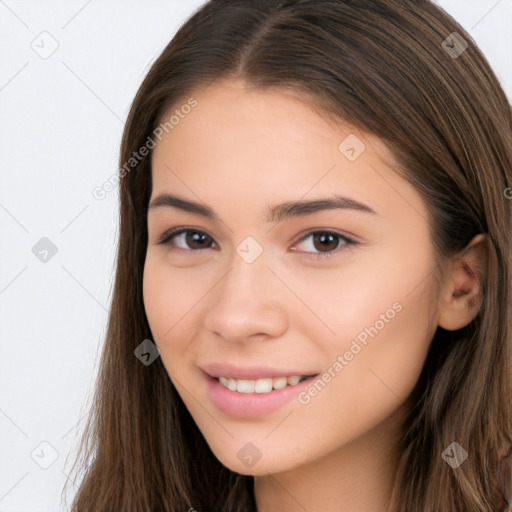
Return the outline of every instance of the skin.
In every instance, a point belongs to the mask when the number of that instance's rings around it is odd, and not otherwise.
[[[397,458],[396,443],[405,400],[416,383],[437,325],[458,330],[475,316],[482,296],[478,280],[464,269],[478,267],[484,254],[482,237],[476,237],[462,259],[445,262],[442,283],[434,279],[434,250],[429,236],[426,206],[417,191],[393,170],[393,158],[382,141],[343,122],[328,121],[299,96],[279,90],[247,90],[241,81],[225,80],[193,94],[199,105],[158,142],[152,156],[152,192],[150,200],[166,192],[210,206],[221,220],[214,220],[170,206],[148,209],[148,243],[143,280],[144,303],[151,330],[168,374],[216,457],[233,472],[254,475],[258,512],[286,511],[384,511],[389,504]],[[355,337],[398,302],[402,308],[307,405],[293,399],[274,413],[254,418],[240,418],[224,414],[211,402],[199,366],[211,362],[284,367],[321,374],[349,349]],[[331,209],[273,222],[263,221],[265,209],[280,202],[329,196],[335,192],[371,206],[376,215],[354,210]],[[167,230],[182,226],[208,234],[202,246],[188,244],[182,234],[166,245],[156,243]],[[357,245],[346,245],[337,237],[326,250],[313,236],[299,241],[310,229],[339,233],[357,241]],[[350,134],[355,134],[367,147],[355,161],[349,161],[337,146]],[[235,251],[246,236],[252,236],[264,251],[250,264]],[[236,455],[250,441],[263,455],[250,469]],[[324,251],[333,253],[331,258],[313,259]]]

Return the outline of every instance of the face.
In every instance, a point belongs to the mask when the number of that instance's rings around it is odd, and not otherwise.
[[[217,82],[193,96],[198,104],[158,141],[152,156],[152,191],[148,213],[148,244],[143,277],[144,303],[152,334],[170,378],[216,457],[226,466],[238,473],[260,475],[297,468],[339,450],[384,424],[396,412],[417,381],[438,321],[433,278],[434,258],[425,205],[416,190],[393,170],[391,155],[381,141],[342,122],[328,121],[300,97],[275,90],[246,91],[240,81]]]

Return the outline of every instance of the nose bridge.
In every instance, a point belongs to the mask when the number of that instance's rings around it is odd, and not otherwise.
[[[244,339],[253,334],[267,334],[271,336],[279,336],[287,326],[287,314],[283,303],[285,299],[282,293],[278,293],[277,287],[283,286],[267,266],[269,262],[268,255],[261,245],[254,240],[245,240],[238,245],[230,261],[230,267],[217,285],[212,302],[205,319],[205,324],[208,329],[221,335],[226,339],[234,341]]]
[[[220,287],[222,296],[221,300],[232,297],[239,303],[249,304],[255,300],[261,304],[273,299],[269,293],[272,288],[271,277],[275,278],[268,268],[268,251],[264,250],[262,245],[257,242],[253,237],[246,237],[236,248],[230,262],[231,263],[229,272],[225,275],[224,282]]]

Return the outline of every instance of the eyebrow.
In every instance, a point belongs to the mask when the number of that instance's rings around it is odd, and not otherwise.
[[[284,219],[294,217],[308,215],[325,210],[331,210],[336,209],[360,211],[366,213],[377,215],[375,211],[367,205],[345,196],[334,195],[328,197],[311,200],[290,201],[269,207],[266,211],[264,218],[265,222],[278,222]],[[203,204],[185,199],[171,194],[162,194],[151,200],[147,211],[163,207],[172,208],[177,208],[189,212],[198,214],[212,220],[220,221],[220,218],[213,209]]]

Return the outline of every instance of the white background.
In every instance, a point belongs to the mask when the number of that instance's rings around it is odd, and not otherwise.
[[[116,172],[120,139],[131,100],[148,69],[181,24],[204,1],[200,0],[107,0],[45,1],[0,0],[0,240],[0,512],[54,512],[62,509],[61,492],[71,465],[71,456],[87,405],[85,400],[92,387],[105,328],[112,282],[117,223],[117,188],[100,201],[91,192]],[[512,102],[512,0],[446,0],[437,2],[468,30],[492,65]],[[45,264],[33,254],[32,247],[43,237],[48,237],[58,250]],[[35,52],[49,51],[58,44],[57,50],[46,59]]]

